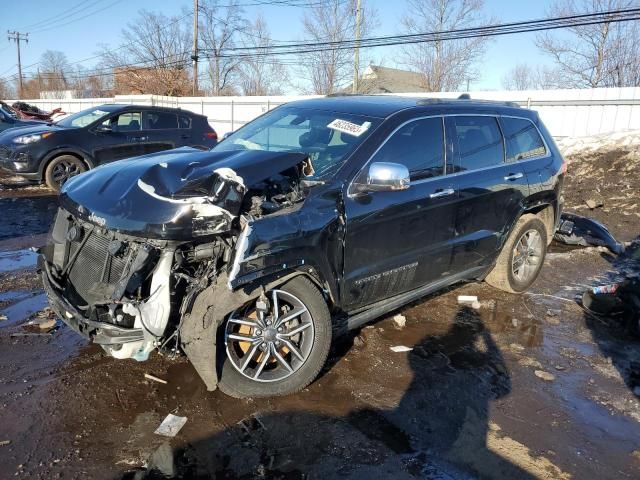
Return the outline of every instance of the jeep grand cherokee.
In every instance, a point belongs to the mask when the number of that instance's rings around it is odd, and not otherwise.
[[[405,304],[456,282],[482,280],[502,290],[517,293],[526,290],[538,276],[561,211],[565,161],[536,113],[510,104],[461,99],[439,100],[368,96],[300,100],[270,111],[229,136],[211,151],[183,148],[108,164],[66,182],[50,240],[40,259],[43,282],[53,308],[68,325],[101,346],[113,357],[145,360],[154,348],[184,351],[209,389],[218,388],[235,397],[280,395],[298,391],[314,380],[327,358],[333,336],[361,325]]]

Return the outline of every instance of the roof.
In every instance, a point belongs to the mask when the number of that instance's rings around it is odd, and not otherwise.
[[[371,94],[380,93],[415,93],[428,91],[422,73],[398,69],[373,65],[369,65],[360,76],[358,88],[359,92]],[[344,91],[352,91],[352,85],[349,85]]]
[[[465,98],[453,99],[418,97],[410,97],[387,95],[357,95],[339,94],[326,97],[290,102],[282,107],[286,108],[292,106],[348,114],[385,118],[400,111],[413,108],[423,110],[429,110],[437,108],[439,110],[485,110],[490,109],[494,111],[498,109],[521,113],[529,111],[519,107],[513,103],[470,99]]]
[[[171,113],[178,113],[196,116],[203,116],[197,113],[179,108],[149,105],[123,104],[118,104],[115,103],[111,104],[104,104],[97,107],[90,107],[93,108],[99,108],[110,111],[115,111],[119,109],[128,110],[135,109],[146,110],[163,111]]]

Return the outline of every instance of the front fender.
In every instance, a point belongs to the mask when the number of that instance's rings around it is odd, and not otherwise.
[[[217,389],[219,374],[217,369],[219,365],[217,348],[218,330],[228,315],[241,306],[258,297],[263,290],[270,290],[303,273],[299,272],[290,272],[285,275],[277,278],[266,284],[253,284],[234,291],[227,289],[228,277],[223,273],[216,281],[200,293],[196,298],[190,312],[184,315],[179,331],[182,348],[210,392]]]

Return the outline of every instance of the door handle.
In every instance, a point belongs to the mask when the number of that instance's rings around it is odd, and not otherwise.
[[[432,198],[438,198],[447,196],[452,195],[456,192],[455,191],[454,189],[449,188],[447,189],[443,189],[430,194],[429,197]]]
[[[141,136],[137,137],[132,137],[132,141],[140,142],[141,141],[145,141],[149,138],[146,136]]]
[[[523,173],[519,172],[517,173],[511,173],[503,178],[506,181],[511,181],[519,179],[523,177],[524,176]]]
[[[179,137],[182,139],[186,139],[184,140],[191,138],[191,136],[187,134],[183,134]]]

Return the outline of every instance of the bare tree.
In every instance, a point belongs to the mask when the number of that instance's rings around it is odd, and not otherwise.
[[[10,84],[5,79],[1,78],[0,79],[0,99],[8,99],[12,97],[13,95],[13,89],[12,89]]]
[[[65,54],[60,51],[47,50],[41,55],[39,64],[38,73],[41,90],[56,92],[61,92],[68,89],[70,84],[67,77],[71,72],[71,67]]]
[[[353,73],[353,51],[348,49],[341,50],[327,49],[319,52],[300,54],[296,74],[307,84],[301,88],[311,93],[326,95],[337,91],[348,84]],[[328,0],[306,11],[303,18],[303,30],[305,34],[305,38],[312,42],[340,42],[354,38],[356,1]],[[377,22],[375,10],[362,2],[361,27],[361,37],[367,37],[375,27]],[[365,64],[367,60],[361,58],[361,63]]]
[[[424,77],[424,87],[430,91],[455,91],[464,83],[479,77],[476,67],[484,55],[488,39],[484,37],[454,40],[443,40],[436,37],[435,41],[405,46],[403,50],[403,63],[409,67],[422,73]],[[483,26],[493,22],[485,18],[483,14],[484,0],[409,0],[407,13],[401,18],[406,34],[416,34],[430,32],[444,32],[450,30]]]
[[[270,54],[273,43],[266,22],[260,14],[251,26],[243,32],[242,43],[245,48],[259,49],[261,55],[244,59],[238,67],[239,82],[244,95],[273,95],[282,94],[282,85],[286,82],[287,74],[286,67],[274,56]]]
[[[557,67],[558,86],[567,88],[640,86],[640,25],[636,22],[605,23],[572,27],[561,33],[547,33],[538,35],[536,41],[539,48],[551,57]],[[550,8],[549,16],[569,16],[583,13],[600,12],[638,6],[640,2],[632,0],[564,0]]]
[[[237,0],[233,0],[222,8],[217,0],[207,0],[201,4],[199,17],[200,47],[209,59],[209,79],[211,87],[211,93],[216,96],[236,93],[235,84],[240,63],[240,59],[225,56],[225,50],[236,46],[240,33],[247,28],[247,23],[243,16],[243,12]]]
[[[162,14],[142,10],[135,21],[131,22],[122,32],[123,44],[115,49],[105,48],[103,54],[103,64],[113,69],[115,93],[143,93],[165,95],[184,95],[190,92],[189,70],[192,34],[189,26],[175,17],[167,17]]]
[[[527,64],[517,64],[502,77],[502,86],[507,90],[525,90],[537,88],[538,86],[537,72]]]

